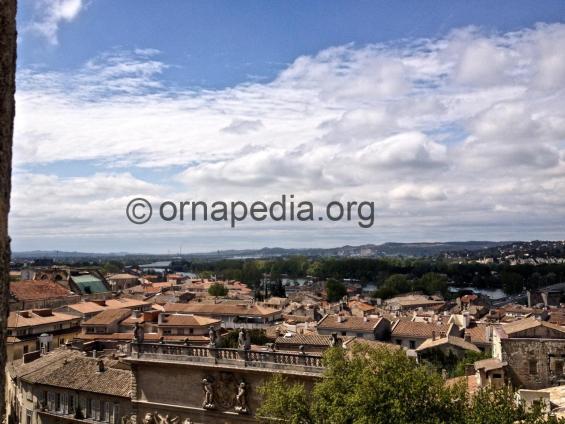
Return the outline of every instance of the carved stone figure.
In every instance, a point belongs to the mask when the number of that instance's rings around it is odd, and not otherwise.
[[[215,408],[214,401],[214,391],[212,383],[209,378],[203,378],[202,381],[204,393],[204,399],[202,405],[203,409],[213,409]]]
[[[144,338],[144,332],[143,327],[140,326],[138,322],[136,322],[134,328],[134,342],[138,343],[142,343]]]
[[[339,346],[339,340],[336,332],[333,332],[331,335],[330,343],[330,347],[335,347]]]
[[[144,417],[142,423],[145,424],[156,424],[154,414],[150,412],[147,412]]]
[[[157,424],[175,424],[179,422],[180,418],[177,416],[170,418],[168,414],[164,415],[164,416],[158,413],[155,414],[155,415],[157,419]]]
[[[244,328],[241,328],[239,332],[238,339],[238,348],[241,349],[245,349],[246,343],[246,332]]]
[[[210,326],[209,329],[209,344],[211,347],[215,347],[216,343],[216,332],[213,326]]]
[[[136,424],[136,416],[132,414],[131,415],[127,415],[122,417],[121,420],[121,424]]]
[[[247,400],[247,387],[245,382],[241,381],[238,387],[238,390],[236,396],[235,402],[236,406],[235,407],[235,411],[241,414],[245,414],[248,413]]]

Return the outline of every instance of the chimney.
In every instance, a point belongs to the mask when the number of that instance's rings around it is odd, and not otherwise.
[[[463,312],[463,324],[465,329],[469,327],[470,323],[470,316],[469,312]]]
[[[105,371],[105,367],[104,362],[102,359],[99,359],[97,362],[98,373],[99,372],[101,373]]]
[[[436,333],[434,329],[432,332],[432,340],[435,341],[436,339]]]
[[[471,337],[470,333],[466,332],[465,331],[464,338],[465,341],[470,343],[471,341]]]
[[[337,318],[336,319],[337,323],[342,323],[343,321],[343,317],[341,315],[337,315]]]
[[[364,316],[363,319],[363,320],[366,324],[369,320],[367,316]]]

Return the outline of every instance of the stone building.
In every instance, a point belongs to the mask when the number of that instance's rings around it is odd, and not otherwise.
[[[508,364],[507,371],[510,379],[516,387],[527,389],[539,389],[565,383],[564,365],[565,361],[565,328],[546,322],[528,318],[495,328],[493,335],[493,357]]]
[[[261,400],[257,388],[273,375],[282,373],[292,381],[303,382],[309,390],[315,380],[320,378],[323,370],[320,355],[261,350],[251,350],[246,339],[243,335],[239,349],[230,349],[188,346],[180,344],[148,343],[132,343],[132,353],[124,361],[131,365],[134,377],[134,385],[132,391],[132,405],[137,421],[150,424],[179,422],[204,424],[219,423],[246,423],[257,422],[256,412]]]
[[[372,316],[368,317],[347,316],[337,315],[326,315],[318,322],[317,331],[319,335],[331,335],[335,333],[341,336],[347,336],[363,338],[370,340],[386,340],[390,335],[390,321],[383,317]]]
[[[6,341],[7,355],[8,361],[22,358],[25,354],[40,350],[47,352],[65,344],[73,339],[80,331],[80,319],[72,315],[52,311],[51,309],[37,309],[35,310],[27,310],[15,312],[10,312],[7,324],[7,333],[8,337]]]
[[[58,349],[31,361],[27,358],[13,363],[7,370],[8,375],[7,400],[7,415],[9,424],[49,424],[73,422],[97,422],[113,424],[121,423],[121,417],[131,415],[132,372],[125,364],[109,358],[97,358],[85,357],[82,352],[66,349]]]

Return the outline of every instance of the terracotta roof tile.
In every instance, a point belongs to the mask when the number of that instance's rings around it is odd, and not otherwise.
[[[22,280],[24,281],[12,282],[10,284],[10,293],[17,301],[32,301],[57,298],[66,297],[75,295],[74,293],[56,282],[49,280]]]
[[[434,331],[438,338],[441,332],[447,333],[450,324],[443,324],[422,322],[418,322],[402,319],[396,323],[392,329],[392,337],[403,337],[426,338],[431,338]]]
[[[330,330],[334,329],[339,330],[366,331],[372,331],[383,318],[381,317],[375,318],[367,317],[341,316],[341,322],[338,322],[338,315],[327,315],[319,321],[317,328]]]

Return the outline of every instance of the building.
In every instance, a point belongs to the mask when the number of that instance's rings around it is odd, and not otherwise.
[[[391,335],[391,341],[396,344],[406,349],[415,350],[427,339],[443,338],[449,336],[460,336],[459,328],[454,324],[446,324],[438,322],[431,323],[425,322],[419,322],[406,319],[401,319],[392,324]]]
[[[546,322],[537,320],[532,317],[495,327],[493,334],[493,357],[508,364],[508,375],[513,384],[517,387],[527,389],[539,389],[565,383],[564,365],[565,361],[565,328]]]
[[[56,308],[68,304],[79,302],[81,297],[67,288],[52,280],[23,280],[10,283],[10,290],[9,307],[10,311],[31,309]]]
[[[75,316],[58,312],[55,312],[50,309],[39,309],[35,310],[29,310],[10,312],[7,325],[7,355],[8,361],[18,360],[28,353],[40,350],[48,352],[55,348],[70,342],[80,331],[80,319]]]
[[[390,335],[390,321],[382,317],[360,317],[336,315],[326,315],[318,322],[317,329],[318,334],[323,335],[331,335],[335,333],[340,336],[346,336],[364,338],[370,340],[386,340]]]
[[[122,423],[122,417],[131,415],[131,395],[133,388],[131,371],[125,364],[109,358],[97,358],[85,357],[82,352],[66,349],[58,349],[31,361],[19,360],[8,367],[7,410],[8,423],[13,424],[21,423],[30,424],[51,424],[69,422],[97,422],[113,424]]]
[[[244,304],[224,303],[212,304],[191,302],[187,304],[171,303],[164,305],[164,311],[170,313],[183,313],[215,318],[222,321],[222,327],[227,328],[267,328],[282,319],[282,311],[278,309],[274,309],[254,304]]]
[[[67,305],[56,310],[80,317],[86,321],[95,315],[107,309],[125,309],[144,311],[150,309],[151,305],[145,301],[128,298],[116,298],[118,299],[99,300],[89,301]]]
[[[131,287],[135,286],[139,284],[139,277],[135,275],[124,273],[120,273],[118,274],[112,274],[107,277],[107,280],[109,283],[112,291],[124,290]]]

